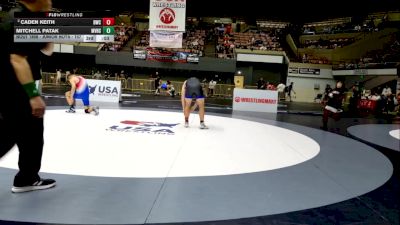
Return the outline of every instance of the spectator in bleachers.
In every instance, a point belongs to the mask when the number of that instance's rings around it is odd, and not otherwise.
[[[93,76],[94,79],[101,79],[102,77],[101,73],[99,72],[101,71],[97,71]]]
[[[123,70],[121,70],[120,74],[120,78],[123,79],[127,78],[126,77],[125,71]]]
[[[319,64],[329,64],[329,60],[324,57],[319,57],[311,55],[306,54],[302,54],[304,55],[299,59],[298,60],[304,63]]]
[[[264,77],[260,77],[258,81],[257,82],[257,89],[262,89],[264,87],[265,83],[264,79],[262,78]]]
[[[123,46],[127,44],[130,38],[132,38],[134,28],[131,26],[127,26],[123,23],[121,23],[121,25],[115,27],[114,42],[105,43],[102,48],[103,51],[117,51],[121,50]]]
[[[397,116],[400,116],[400,93],[398,93],[394,101],[395,108],[394,111],[397,112]]]
[[[216,28],[218,35],[218,36],[222,37],[225,33],[225,28],[223,24],[220,24],[222,25]]]
[[[271,29],[266,32],[262,31],[243,33],[233,32],[230,34],[226,34],[218,38],[218,42],[216,45],[216,53],[218,53],[218,57],[223,58],[233,58],[233,52],[235,48],[243,49],[258,50],[283,51],[280,45],[278,35],[281,33],[275,29]]]
[[[381,100],[381,96],[375,91],[377,90],[373,90],[372,89],[371,94],[369,97],[370,100],[377,101]]]
[[[207,36],[207,31],[205,30],[199,30],[195,29],[197,30],[189,30],[184,34],[184,38],[182,44],[182,48],[180,49],[174,49],[171,51],[184,52],[200,55],[198,56],[204,56],[204,52],[205,40]],[[143,33],[140,39],[136,44],[137,45],[133,48],[140,49],[146,49],[146,47],[149,47],[149,40],[150,36],[148,30],[147,32],[143,32]]]
[[[381,95],[387,98],[388,97],[392,94],[391,88],[386,84],[385,88],[383,88],[382,93]]]
[[[362,56],[358,62],[350,61],[338,63],[337,69],[346,69],[369,68],[383,68],[392,67],[396,65],[400,60],[400,45],[398,40],[396,36],[393,36],[393,40],[389,43],[385,45],[383,49],[375,50],[367,52],[364,56]]]
[[[302,61],[303,63],[307,63],[308,61],[308,59],[307,54],[303,54]]]
[[[276,90],[276,88],[274,84],[269,82],[268,83],[266,86],[266,89],[269,90]]]
[[[305,40],[305,42],[303,45],[303,47],[315,49],[330,49],[343,48],[343,47],[353,43],[355,42],[355,39],[353,38],[343,38],[324,40],[321,37],[319,40]]]

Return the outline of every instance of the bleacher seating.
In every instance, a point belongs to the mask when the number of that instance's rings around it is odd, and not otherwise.
[[[248,32],[244,33],[236,32],[226,33],[223,35],[218,35],[218,39],[216,47],[216,51],[219,58],[233,58],[234,49],[241,49],[260,50],[279,51],[283,51],[279,41],[279,37],[274,35],[274,31],[273,29],[268,32],[262,31]]]
[[[131,26],[121,25],[119,26],[115,26],[115,29],[114,42],[105,43],[102,48],[103,51],[117,51],[121,50],[123,46],[127,44],[129,40],[133,37],[133,27]]]
[[[360,58],[358,62],[354,61],[346,61],[338,63],[335,67],[337,69],[346,69],[369,68],[379,68],[394,67],[400,63],[400,43],[398,39],[394,38],[390,43],[386,44],[386,46],[382,49],[367,52],[364,56]]]
[[[305,40],[303,47],[315,49],[331,49],[342,48],[355,42],[357,40],[354,38],[339,38],[337,39],[333,39],[325,40],[319,39],[321,40]]]
[[[304,54],[301,59],[299,59],[297,60],[303,63],[318,64],[330,64],[330,62],[327,58],[319,56],[310,55]]]

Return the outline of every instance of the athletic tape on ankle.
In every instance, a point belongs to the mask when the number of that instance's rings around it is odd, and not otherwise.
[[[31,98],[35,97],[40,96],[39,92],[36,86],[35,82],[32,82],[22,85],[25,91],[29,97],[30,98]]]

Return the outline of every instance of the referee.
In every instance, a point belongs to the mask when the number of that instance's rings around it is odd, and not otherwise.
[[[15,193],[46,189],[56,186],[55,180],[49,179],[42,179],[38,174],[40,170],[44,142],[43,137],[44,128],[43,121],[46,106],[40,95],[35,81],[41,80],[41,58],[43,55],[51,55],[53,46],[46,43],[13,43],[13,36],[14,29],[13,18],[15,12],[43,12],[51,10],[51,0],[20,0],[15,8],[11,9],[9,16],[1,21],[0,28],[0,83],[2,87],[0,89],[0,96],[2,96],[2,101],[0,105],[0,158],[6,154],[15,144],[19,150],[19,172],[15,175],[13,186],[11,190]]]

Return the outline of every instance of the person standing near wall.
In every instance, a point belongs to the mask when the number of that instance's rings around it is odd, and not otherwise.
[[[282,83],[284,82],[280,82],[277,87],[278,95],[279,96],[279,100],[285,99],[285,89],[286,85],[284,84]]]
[[[295,95],[296,93],[293,88],[293,82],[291,82],[289,86],[287,88],[287,94],[289,98],[289,101],[292,102],[292,91]]]
[[[257,89],[262,89],[262,88],[265,84],[265,82],[263,78],[264,77],[260,77],[258,81],[257,82]]]
[[[210,96],[210,97],[214,95],[215,85],[216,87],[217,82],[212,79],[211,79],[208,86],[208,96]]]
[[[155,95],[159,95],[160,94],[160,90],[161,82],[162,82],[160,76],[159,77],[158,72],[156,72],[156,75],[154,83],[155,93]]]
[[[61,75],[62,77],[61,70],[62,69],[57,69],[56,72],[56,85],[59,85],[61,81]]]
[[[343,106],[344,94],[344,88],[341,86],[343,85],[341,81],[337,81],[336,86],[330,93],[328,93],[326,106],[324,107],[323,116],[323,120],[322,118],[323,125],[320,129],[327,130],[328,130],[328,121],[329,117],[333,118],[336,122],[340,119],[340,115],[343,111],[342,106]]]

